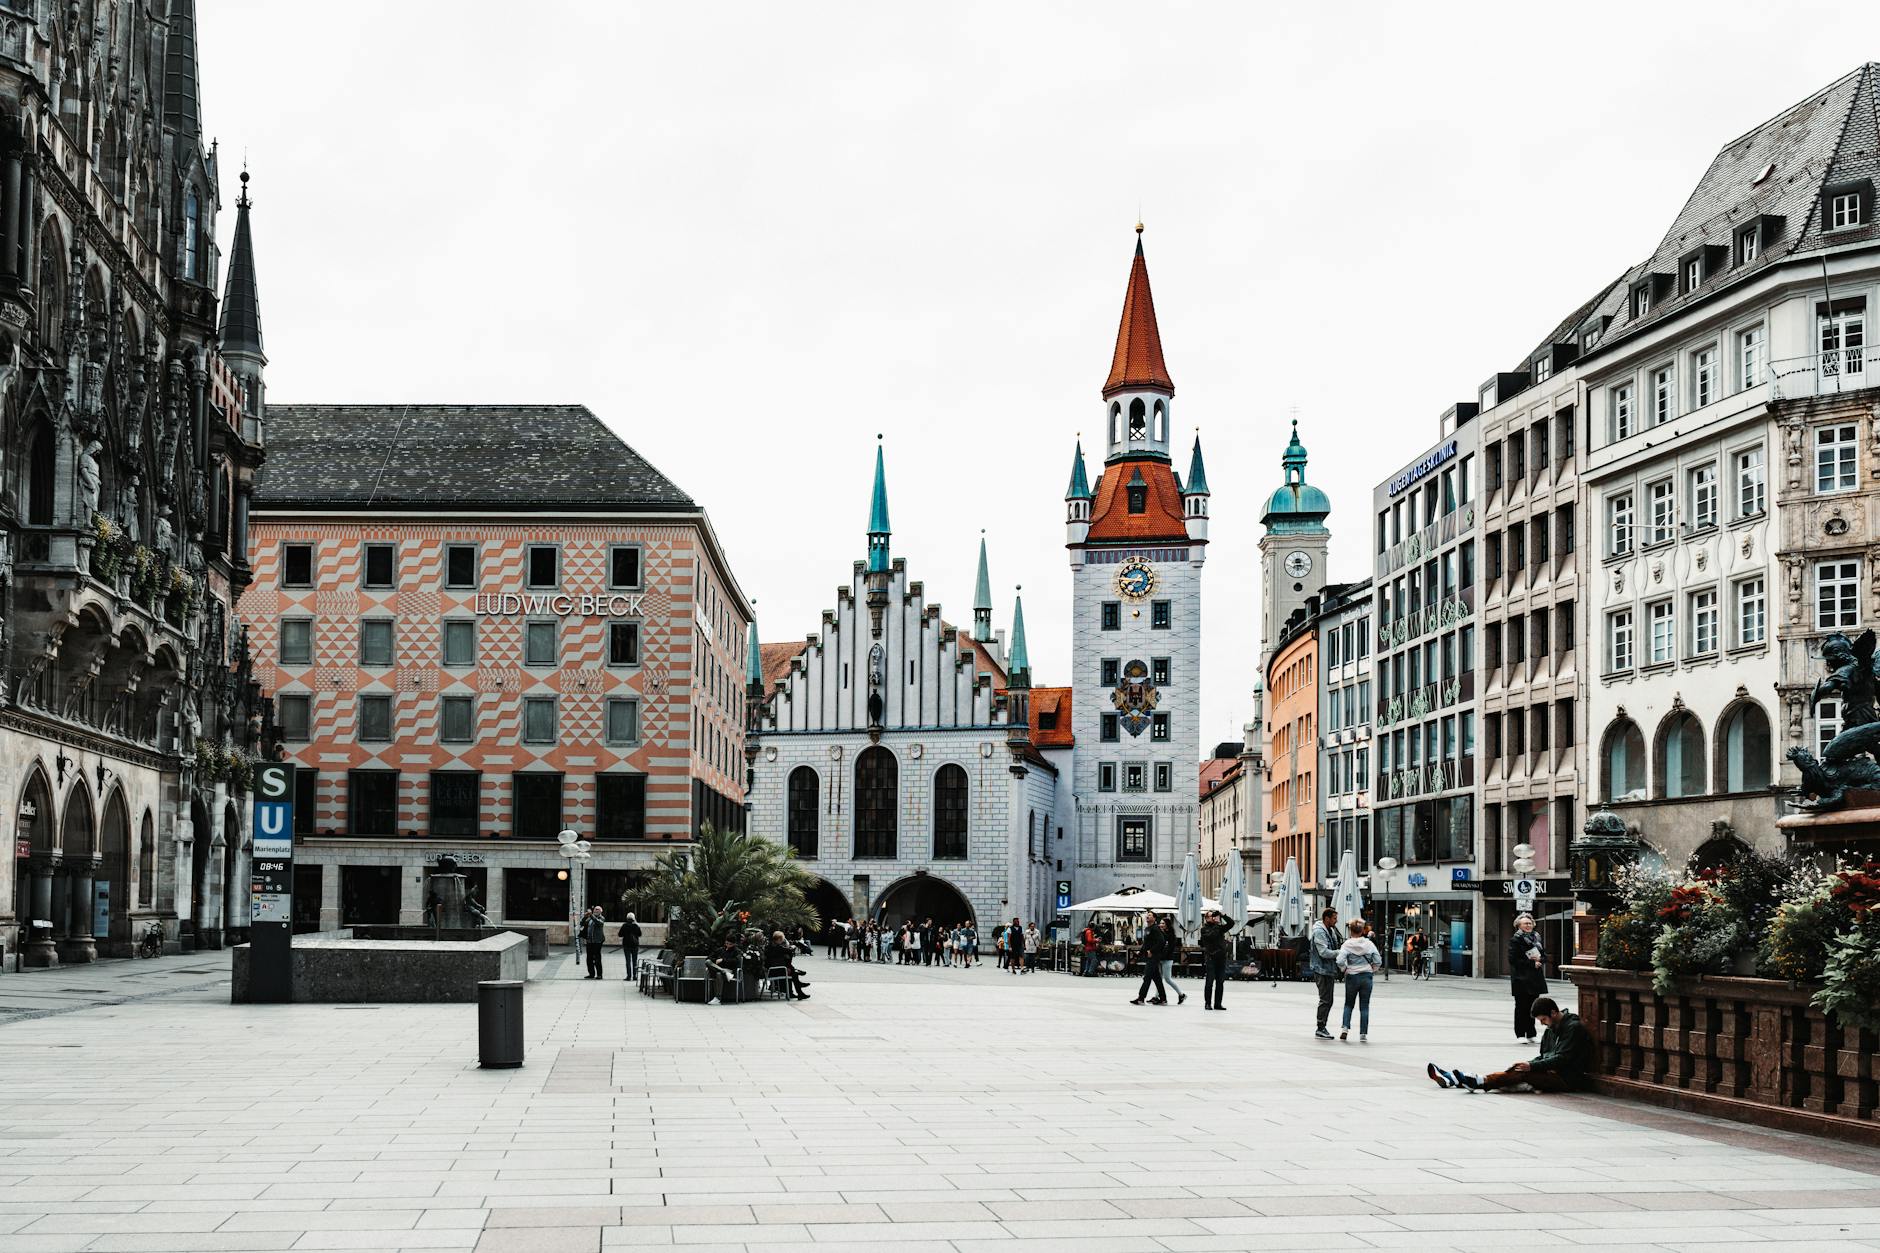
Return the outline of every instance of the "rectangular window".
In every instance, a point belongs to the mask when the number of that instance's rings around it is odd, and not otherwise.
[[[390,667],[394,662],[393,623],[391,619],[365,619],[360,622],[360,664],[367,667],[382,668]]]
[[[1814,714],[1817,734],[1817,754],[1825,754],[1826,748],[1843,729],[1843,712],[1841,699],[1837,697],[1825,697],[1817,703]]]
[[[1817,493],[1829,493],[1852,489],[1858,486],[1857,457],[1857,427],[1851,423],[1819,427],[1815,433],[1815,489]]]
[[[1151,659],[1151,682],[1158,686],[1167,686],[1171,681],[1171,659],[1166,657]]]
[[[1627,491],[1607,498],[1607,525],[1609,554],[1615,556],[1629,555],[1632,550],[1634,534],[1634,509],[1632,492]]]
[[[472,697],[465,695],[443,696],[440,701],[440,721],[439,740],[445,743],[466,743],[474,741],[474,706]]]
[[[305,694],[283,694],[277,697],[277,717],[282,739],[288,742],[306,742],[310,739],[311,697]]]
[[[1686,263],[1685,280],[1685,290],[1687,294],[1697,289],[1701,284],[1703,277],[1703,268],[1701,258],[1695,258]]]
[[[1168,762],[1154,764],[1154,790],[1158,792],[1168,792],[1172,790],[1172,767]]]
[[[1860,225],[1862,221],[1862,198],[1858,189],[1832,193],[1829,199],[1828,228],[1832,230]]]
[[[1633,305],[1635,319],[1641,319],[1648,315],[1651,309],[1651,292],[1649,284],[1639,286],[1634,292]]]
[[[1708,347],[1695,352],[1692,359],[1692,394],[1694,408],[1701,408],[1706,406],[1716,399],[1718,392],[1716,373],[1716,348]]]
[[[314,835],[319,795],[319,774],[317,770],[301,767],[294,771],[293,822],[293,832],[296,837]]]
[[[358,739],[363,742],[378,742],[389,741],[392,737],[392,698],[389,694],[362,695],[358,699]]]
[[[1766,613],[1765,586],[1763,578],[1751,578],[1735,584],[1735,600],[1736,642],[1739,647],[1760,644],[1766,639]]]
[[[1676,624],[1675,607],[1672,601],[1663,600],[1649,606],[1649,664],[1662,664],[1674,661],[1676,657],[1676,645],[1675,636]]]
[[[1144,862],[1151,860],[1151,843],[1149,821],[1146,817],[1120,817],[1117,821],[1117,860]]]
[[[525,665],[542,667],[553,666],[557,663],[557,645],[558,621],[532,621],[525,625]]]
[[[1146,763],[1136,762],[1125,762],[1122,768],[1122,792],[1146,792],[1148,775]]]
[[[622,745],[638,743],[640,736],[639,701],[635,699],[608,699],[607,704],[607,739],[609,744]]]
[[[1112,763],[1099,763],[1098,768],[1098,791],[1103,792],[1114,792],[1116,788],[1116,766]]]
[[[1120,683],[1120,660],[1113,658],[1105,658],[1100,660],[1100,685],[1105,688],[1114,688]]]
[[[1607,650],[1608,670],[1613,673],[1628,670],[1634,666],[1634,622],[1632,609],[1624,609],[1609,613],[1607,620]]]
[[[1765,332],[1763,326],[1757,325],[1739,332],[1737,336],[1737,352],[1740,388],[1747,389],[1760,385],[1764,380],[1766,367]]]
[[[1739,233],[1737,244],[1737,264],[1742,265],[1755,260],[1760,251],[1760,226],[1750,226]]]
[[[1690,516],[1693,528],[1702,530],[1717,525],[1717,467],[1715,462],[1707,462],[1692,469],[1689,473]]]
[[[1671,479],[1666,478],[1648,485],[1649,513],[1650,524],[1647,542],[1653,544],[1667,542],[1675,536],[1676,512],[1675,486]]]
[[[559,582],[559,548],[553,545],[529,545],[526,551],[526,586],[533,588],[555,587]]]
[[[1526,444],[1518,432],[1512,434],[1505,444],[1509,463],[1508,477],[1511,482],[1518,483],[1527,477],[1527,453]]]
[[[1855,626],[1859,624],[1858,591],[1859,563],[1856,559],[1816,563],[1815,569],[1815,598],[1816,602],[1815,625],[1818,630],[1837,630]]]
[[[1718,596],[1715,589],[1707,589],[1692,594],[1690,605],[1691,629],[1691,651],[1693,656],[1702,656],[1715,653],[1719,646],[1719,615]]]
[[[280,661],[283,666],[312,664],[312,619],[283,619],[281,623],[280,646]]]
[[[1653,426],[1669,421],[1674,415],[1675,375],[1672,367],[1666,366],[1654,371],[1652,375],[1652,416]]]
[[[395,835],[398,815],[398,772],[385,770],[354,770],[348,772],[349,832],[354,835]]]
[[[604,839],[645,839],[646,793],[646,776],[636,773],[611,772],[596,775],[596,835]]]
[[[445,545],[445,587],[455,589],[475,588],[477,580],[477,545],[466,543],[453,543]]]
[[[1524,569],[1527,563],[1526,559],[1527,549],[1525,528],[1517,524],[1507,532],[1508,558],[1508,567],[1511,572],[1518,572]]]
[[[1100,610],[1100,629],[1107,631],[1115,631],[1121,629],[1121,603],[1116,601],[1106,601],[1101,603]]]
[[[1100,715],[1100,741],[1105,742],[1118,742],[1120,729],[1119,716],[1113,713],[1105,713]]]
[[[467,667],[475,664],[476,625],[474,620],[464,619],[446,620],[442,624],[443,665],[451,667]]]
[[[1737,517],[1741,518],[1757,516],[1765,511],[1764,449],[1759,445],[1735,454],[1735,460]]]
[[[1611,418],[1611,440],[1616,441],[1626,439],[1634,433],[1636,420],[1634,388],[1632,384],[1626,383],[1612,389],[1609,397]]]
[[[562,775],[558,773],[529,772],[512,774],[512,805],[514,834],[519,838],[554,839],[563,828]]]
[[[1162,712],[1152,713],[1151,732],[1151,740],[1157,742],[1169,742],[1171,731],[1170,714]]]
[[[609,548],[609,587],[613,589],[638,589],[641,585],[641,549],[635,545],[615,545]]]
[[[281,586],[292,588],[307,588],[313,586],[314,546],[309,543],[287,543],[282,546]]]
[[[633,666],[639,664],[639,624],[635,622],[611,622],[608,627],[608,665],[613,666]]]
[[[387,589],[394,586],[395,576],[395,545],[388,543],[370,543],[364,545],[363,562],[363,586],[369,589]]]
[[[541,744],[554,742],[556,738],[556,703],[553,697],[531,697],[524,699],[524,742]]]
[[[429,833],[434,836],[468,837],[478,835],[481,827],[480,802],[480,773],[472,771],[435,771],[430,774],[430,800]]]
[[[1861,374],[1864,370],[1864,300],[1853,300],[1818,306],[1819,358],[1819,373],[1824,377]]]
[[[1172,605],[1170,601],[1164,600],[1151,601],[1151,629],[1164,630],[1170,629],[1172,622]]]

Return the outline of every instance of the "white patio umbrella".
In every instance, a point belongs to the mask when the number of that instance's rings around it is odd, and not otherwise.
[[[1288,857],[1278,891],[1279,910],[1277,924],[1280,935],[1286,938],[1293,938],[1303,934],[1307,926],[1307,908],[1296,858]]]
[[[1342,925],[1362,918],[1363,898],[1356,869],[1355,851],[1347,849],[1340,859],[1338,885],[1330,902],[1337,911]]]
[[[1201,892],[1198,869],[1195,853],[1191,849],[1186,856],[1178,890],[1175,914],[1175,924],[1184,944],[1192,944],[1200,928],[1204,904]]]
[[[1243,925],[1248,917],[1248,898],[1246,888],[1244,862],[1238,852],[1230,849],[1220,891],[1220,909],[1230,925],[1230,933]]]
[[[1093,899],[1070,906],[1065,912],[1138,912],[1149,910],[1172,913],[1179,903],[1175,897],[1151,891],[1117,893]],[[1219,903],[1205,896],[1201,898],[1203,910],[1219,908]]]

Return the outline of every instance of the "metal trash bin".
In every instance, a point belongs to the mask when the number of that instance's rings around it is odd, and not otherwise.
[[[517,1068],[524,1063],[523,1026],[523,982],[514,980],[490,980],[478,982],[479,1065],[484,1068]]]

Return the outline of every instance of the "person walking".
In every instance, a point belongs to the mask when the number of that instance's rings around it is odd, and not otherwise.
[[[1088,921],[1082,932],[1082,957],[1079,975],[1086,977],[1094,976],[1099,952],[1099,938],[1094,928],[1094,919]]]
[[[1025,951],[1025,974],[1036,972],[1042,941],[1042,934],[1034,921],[1026,926],[1024,939]]]
[[[1175,977],[1175,967],[1183,952],[1183,945],[1172,916],[1164,916],[1161,920],[1161,927],[1164,934],[1164,940],[1160,965],[1162,979],[1167,990],[1174,990],[1178,998],[1177,1005],[1185,1003],[1186,994],[1178,988]]]
[[[1157,994],[1150,1003],[1159,1005],[1166,1004],[1166,988],[1162,981],[1162,955],[1165,943],[1163,930],[1155,912],[1146,910],[1141,952],[1144,966],[1144,974],[1137,997],[1130,1002],[1136,1005],[1144,1004],[1152,981]]]
[[[1329,1040],[1333,1038],[1327,1027],[1335,989],[1339,976],[1338,952],[1342,942],[1336,931],[1337,911],[1328,907],[1321,913],[1321,921],[1312,928],[1308,937],[1308,970],[1315,980],[1318,993],[1315,1038]]]
[[[1005,948],[1008,973],[1017,974],[1023,973],[1024,942],[1024,931],[1022,921],[1015,916],[1005,931]]]
[[[1345,992],[1341,1030],[1338,1038],[1342,1041],[1348,1039],[1354,1004],[1359,1008],[1359,1043],[1368,1043],[1368,1029],[1371,997],[1376,973],[1382,966],[1382,957],[1368,934],[1369,928],[1362,920],[1355,920],[1348,925],[1348,937],[1338,951],[1338,964],[1343,973]]]
[[[626,966],[625,979],[632,980],[635,976],[639,963],[639,947],[642,931],[634,913],[628,912],[618,932],[618,938],[622,948]]]
[[[579,928],[580,937],[585,951],[587,973],[584,978],[599,979],[604,976],[602,957],[606,940],[604,914],[600,906],[592,906],[580,921]]]
[[[1232,925],[1219,910],[1210,910],[1207,914],[1200,932],[1200,946],[1204,961],[1204,1010],[1225,1010],[1222,1003],[1228,958],[1229,940]]]
[[[1507,955],[1511,989],[1514,1000],[1514,1030],[1516,1038],[1532,1043],[1535,1039],[1535,1021],[1533,1010],[1536,999],[1547,994],[1549,990],[1545,975],[1545,957],[1543,943],[1531,914],[1523,913],[1517,917],[1515,930],[1509,941]]]
[[[1596,1045],[1579,1016],[1563,1009],[1548,995],[1535,998],[1531,1012],[1546,1026],[1538,1055],[1529,1061],[1516,1063],[1504,1071],[1477,1077],[1460,1069],[1448,1070],[1428,1062],[1425,1073],[1441,1087],[1483,1091],[1571,1092],[1586,1088],[1596,1056]]]
[[[1428,977],[1423,960],[1423,954],[1427,951],[1429,944],[1428,938],[1420,929],[1413,932],[1406,938],[1404,947],[1407,962],[1414,980]]]

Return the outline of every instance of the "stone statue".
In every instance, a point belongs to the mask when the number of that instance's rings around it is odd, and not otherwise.
[[[102,477],[99,455],[103,447],[100,441],[94,438],[87,441],[80,452],[77,468],[82,524],[89,525],[91,518],[97,513],[102,487]]]
[[[868,662],[868,680],[871,687],[880,688],[884,682],[885,648],[878,642],[871,646]]]
[[[1849,789],[1880,790],[1880,709],[1876,709],[1875,633],[1871,629],[1852,640],[1840,632],[1829,635],[1822,645],[1822,657],[1831,672],[1816,684],[1809,702],[1811,708],[1825,695],[1838,695],[1842,701],[1843,729],[1823,750],[1819,759],[1805,747],[1791,747],[1786,754],[1801,772],[1799,809],[1819,810],[1836,808],[1845,803]]]
[[[153,527],[153,548],[159,553],[173,556],[175,532],[171,519],[172,509],[166,502],[159,510]]]

